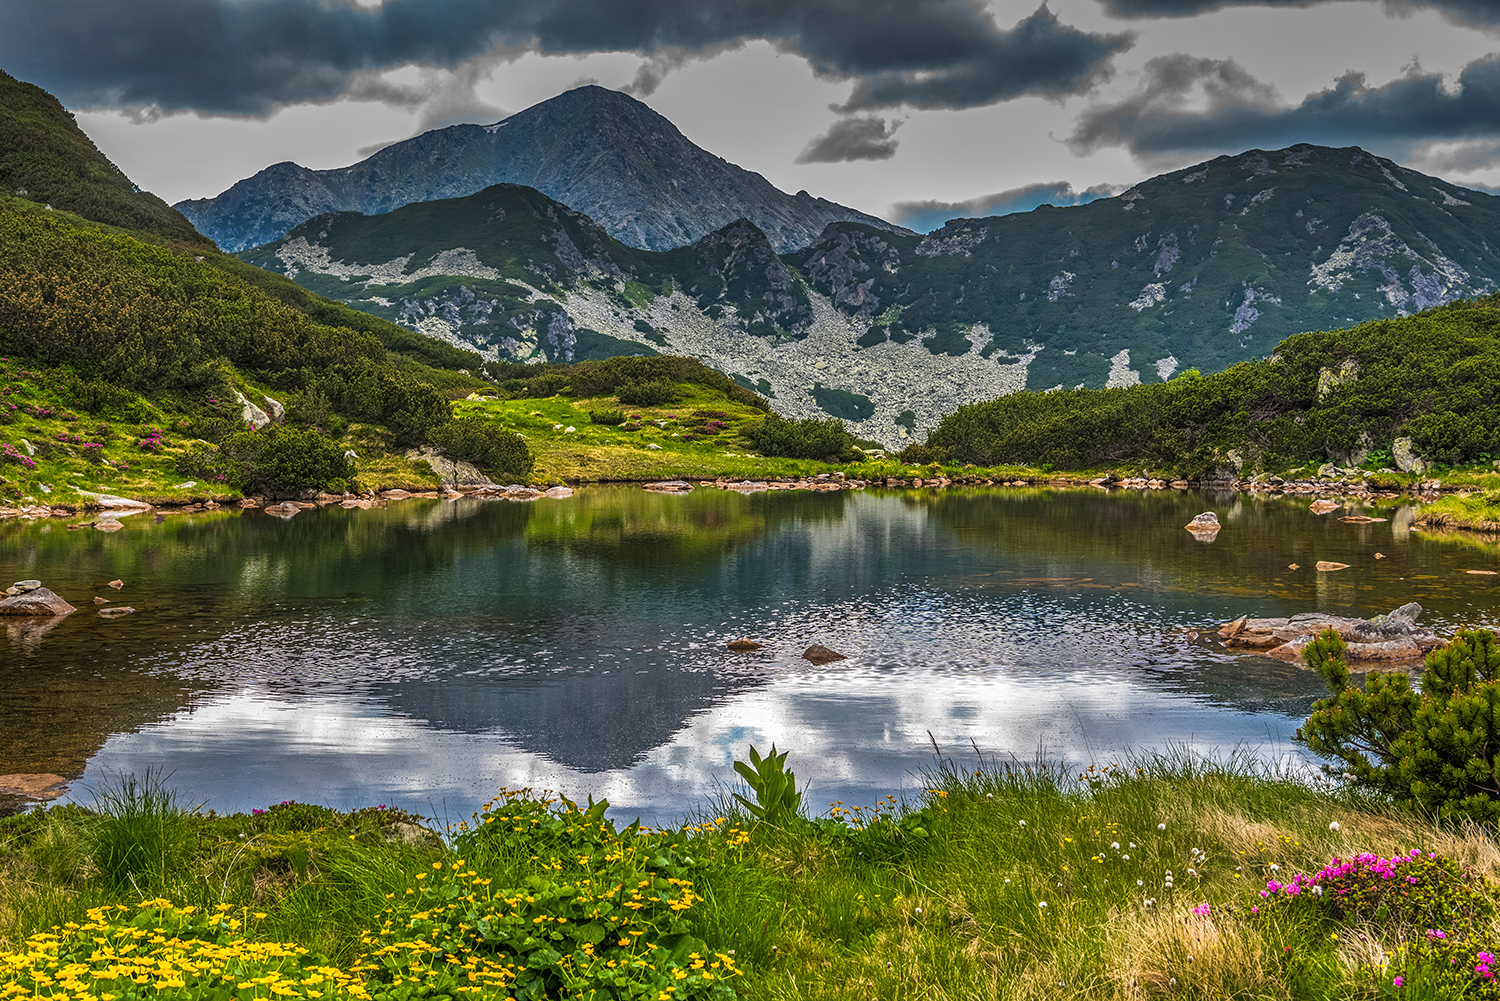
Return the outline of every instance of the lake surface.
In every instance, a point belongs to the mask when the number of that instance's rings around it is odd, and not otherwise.
[[[1283,615],[1315,610],[1370,616],[1415,599],[1440,633],[1467,624],[1500,628],[1500,579],[1461,572],[1500,565],[1495,545],[1410,531],[1413,508],[1389,503],[1360,510],[1390,521],[1356,526],[1310,512],[1305,499],[1040,489],[739,494],[709,489],[668,497],[629,487],[599,487],[541,502],[407,500],[382,509],[305,511],[286,523],[256,511],[132,516],[120,532],[66,531],[61,521],[0,523],[0,577],[38,578],[81,609],[48,629],[17,621],[0,626],[0,773],[51,771],[76,778],[71,796],[82,801],[119,774],[161,768],[185,800],[228,812],[293,799],[344,807],[394,803],[451,821],[466,817],[503,787],[530,786],[609,798],[618,816],[678,820],[734,780],[730,762],[751,744],[786,749],[815,809],[917,789],[938,745],[946,755],[1094,762],[1172,745],[1300,762],[1292,734],[1323,689],[1314,674],[1266,657],[1225,653],[1193,635],[1241,614]],[[1203,510],[1215,510],[1225,526],[1213,542],[1199,542],[1181,526]],[[133,605],[138,613],[110,621],[94,614],[94,595]],[[820,668],[800,657],[815,642],[849,655]],[[730,654],[723,644],[744,635],[767,644],[753,655]],[[1318,559],[1352,564],[1337,574],[1311,570]]]

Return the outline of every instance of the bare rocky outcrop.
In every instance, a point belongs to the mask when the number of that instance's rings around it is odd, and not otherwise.
[[[1406,662],[1419,660],[1429,651],[1445,644],[1447,640],[1415,624],[1423,609],[1413,601],[1385,615],[1364,619],[1317,613],[1302,613],[1286,618],[1252,619],[1247,615],[1221,626],[1217,633],[1226,648],[1261,652],[1285,661],[1300,662],[1305,648],[1325,630],[1333,629],[1348,645],[1347,659],[1352,663],[1371,662]]]

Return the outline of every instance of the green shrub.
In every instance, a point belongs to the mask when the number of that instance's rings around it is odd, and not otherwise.
[[[239,432],[224,439],[217,450],[228,482],[244,491],[263,490],[278,493],[306,489],[344,492],[355,473],[355,467],[338,443],[317,431],[297,429],[287,425],[271,425],[260,430]]]
[[[745,435],[759,452],[766,456],[811,459],[829,462],[851,461],[857,455],[854,451],[855,439],[841,420],[834,418],[821,420],[813,418],[791,421],[771,412],[759,425],[746,429]]]
[[[947,462],[949,457],[949,449],[945,447],[913,443],[900,452],[898,457],[904,464],[913,465],[926,465],[930,463],[936,463],[941,464]]]
[[[451,420],[435,429],[430,436],[430,442],[445,455],[454,460],[470,462],[489,476],[526,477],[534,465],[534,459],[523,438],[481,417],[471,416]]]
[[[662,406],[674,403],[681,399],[681,395],[675,383],[665,379],[656,379],[648,381],[627,384],[617,388],[616,396],[622,404],[633,406]]]
[[[1389,795],[1400,804],[1447,819],[1469,818],[1486,823],[1500,822],[1500,643],[1490,630],[1463,630],[1445,647],[1428,654],[1420,693],[1404,673],[1370,672],[1363,689],[1351,684],[1344,641],[1329,629],[1303,651],[1306,664],[1323,678],[1335,696],[1315,703],[1312,714],[1295,735],[1314,752],[1340,761],[1343,775],[1359,787]]]
[[[626,413],[619,409],[603,409],[590,411],[590,419],[592,424],[607,426],[617,426],[623,424],[626,419]]]

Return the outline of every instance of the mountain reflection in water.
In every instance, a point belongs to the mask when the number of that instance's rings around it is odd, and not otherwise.
[[[37,577],[84,609],[41,637],[0,635],[0,772],[57,771],[91,786],[118,772],[162,766],[186,797],[225,811],[293,798],[347,806],[396,801],[462,816],[507,784],[607,795],[619,810],[667,820],[700,803],[750,742],[786,747],[817,801],[867,802],[916,782],[937,744],[1030,760],[1039,750],[1075,761],[1180,743],[1210,751],[1248,744],[1267,757],[1298,754],[1289,738],[1322,688],[1298,666],[1210,649],[1189,634],[1245,612],[1269,616],[1313,609],[1371,615],[1415,599],[1443,632],[1465,623],[1496,626],[1496,585],[1457,572],[1496,548],[1409,532],[1410,511],[1381,524],[1348,525],[1285,499],[1043,490],[659,495],[625,487],[586,489],[562,502],[409,501],[370,511],[310,510],[287,522],[242,511],[131,520],[120,533],[64,532],[49,524],[0,523],[0,561],[16,578]],[[91,614],[91,597],[116,576],[138,614],[108,622]],[[1198,542],[1181,527],[1201,510],[1216,510],[1225,527],[1212,543]],[[799,654],[814,641],[844,652],[850,659],[813,668]],[[723,643],[744,634],[768,643],[754,655],[730,655]],[[1342,575],[1288,570],[1321,559],[1353,564]]]

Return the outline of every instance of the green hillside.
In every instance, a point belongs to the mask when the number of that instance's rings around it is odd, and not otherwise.
[[[165,239],[212,247],[212,242],[198,232],[184,216],[155,195],[141,190],[96,148],[71,115],[52,94],[0,71],[0,192],[73,212],[94,221],[151,234]]]
[[[1241,462],[1243,475],[1262,470],[1273,472],[1324,461],[1378,468],[1392,466],[1394,440],[1408,437],[1417,456],[1441,465],[1488,464],[1500,454],[1500,299],[1499,295],[1440,307],[1412,317],[1366,323],[1350,329],[1302,333],[1281,342],[1269,358],[1241,363],[1207,377],[1190,370],[1167,382],[1124,388],[1017,394],[960,408],[948,417],[911,454],[959,463],[1052,465],[1063,470],[1139,465],[1196,478]]]

